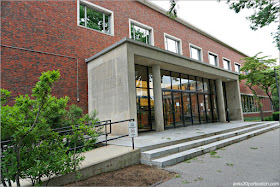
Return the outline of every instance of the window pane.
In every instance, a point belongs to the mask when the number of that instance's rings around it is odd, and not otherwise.
[[[87,24],[87,27],[97,30],[102,31],[103,29],[103,13],[97,12],[92,9],[91,9],[87,7],[86,12],[87,12],[87,16],[86,20]]]
[[[198,60],[202,61],[201,60],[201,51],[199,49],[192,47],[191,48],[191,58]]]
[[[131,29],[132,27],[132,34],[131,32],[132,39],[145,43],[150,44],[150,31],[140,27],[136,25],[132,24]]]
[[[85,26],[85,6],[81,5],[80,6],[80,16],[79,25]]]
[[[183,74],[181,74],[181,89],[184,90],[188,90],[188,76]]]
[[[213,65],[217,66],[217,56],[210,54],[209,55],[209,62],[212,66]]]
[[[189,89],[192,91],[195,91],[196,89],[196,84],[195,77],[191,76],[189,77],[190,87]]]
[[[136,87],[148,88],[147,87],[147,67],[135,65],[135,75]]]
[[[162,69],[161,74],[161,87],[167,89],[171,89],[171,79],[170,72],[166,71],[163,71]]]
[[[197,80],[197,91],[202,92],[203,92],[203,87],[202,78],[198,78],[198,76],[196,80]]]
[[[235,65],[235,72],[240,73],[240,65],[236,64]]]
[[[166,36],[167,50],[168,50],[175,53],[179,53],[178,46],[178,41],[176,41],[167,37]]]
[[[180,80],[179,73],[176,73],[172,72],[171,77],[172,75],[172,89],[180,89]]]
[[[209,83],[208,79],[206,79],[204,78],[203,80],[204,92],[209,92]]]
[[[229,61],[224,59],[223,62],[224,69],[230,70],[230,62]]]
[[[105,26],[105,32],[110,33],[109,24],[110,24],[109,21],[109,17],[111,16],[107,15],[103,15],[105,16],[105,23],[104,28]]]

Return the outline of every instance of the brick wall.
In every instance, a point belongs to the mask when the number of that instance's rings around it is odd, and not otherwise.
[[[230,59],[232,68],[234,71],[234,62],[241,63],[239,59],[245,57],[240,54],[210,39],[150,8],[145,5],[135,1],[90,1],[98,5],[114,12],[114,36],[112,36],[77,26],[77,2],[73,1],[50,1],[46,2],[42,1],[1,1],[1,37],[3,45],[7,45],[76,57],[79,62],[79,76],[80,102],[76,103],[76,81],[77,77],[76,62],[74,59],[30,52],[1,47],[1,79],[2,87],[11,91],[13,98],[20,94],[30,94],[31,90],[42,71],[60,69],[62,75],[59,83],[57,83],[53,92],[58,97],[68,95],[71,99],[71,104],[77,104],[87,111],[88,100],[87,75],[87,65],[84,60],[125,37],[129,37],[129,18],[130,18],[154,28],[154,42],[155,46],[164,49],[164,33],[172,35],[182,40],[183,55],[190,57],[189,46],[189,42],[202,48],[204,61],[208,64],[208,50],[217,54],[219,59],[219,66],[223,68],[222,57]],[[241,92],[250,93],[247,88],[246,89],[241,82]]]

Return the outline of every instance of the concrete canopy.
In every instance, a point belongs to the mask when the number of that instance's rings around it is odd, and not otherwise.
[[[137,121],[136,94],[135,81],[135,69],[134,64],[144,65],[151,67],[154,65],[159,65],[161,69],[182,73],[225,82],[230,85],[232,90],[228,90],[231,92],[230,96],[234,96],[234,101],[227,98],[230,112],[235,115],[231,116],[233,120],[242,120],[243,118],[240,99],[240,94],[238,80],[238,74],[224,69],[171,52],[127,38],[125,38],[91,57],[85,60],[88,64],[88,92],[89,112],[96,110],[100,120],[109,120],[116,121],[128,119],[134,119]],[[127,133],[127,123],[113,128],[113,132],[116,134],[123,134]],[[220,115],[225,115],[225,111],[222,107],[219,112]],[[223,93],[217,93],[222,100],[219,102],[223,102]]]

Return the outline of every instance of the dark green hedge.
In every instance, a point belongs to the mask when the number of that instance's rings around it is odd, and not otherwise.
[[[280,112],[278,111],[279,112],[274,112],[272,115],[272,116],[274,120],[275,121],[279,121],[279,116]]]

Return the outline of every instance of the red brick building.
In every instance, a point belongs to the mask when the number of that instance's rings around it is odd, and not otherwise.
[[[143,42],[143,35],[146,31],[146,45],[150,45],[156,48],[171,51],[180,55],[200,61],[205,64],[211,64],[219,69],[224,69],[228,72],[238,72],[241,64],[240,59],[247,56],[241,52],[220,41],[216,38],[180,19],[173,20],[166,16],[165,12],[159,8],[142,0],[136,1],[99,1],[92,1],[1,1],[1,83],[2,87],[12,92],[13,98],[20,94],[30,94],[31,90],[42,71],[59,69],[61,73],[61,79],[55,86],[53,93],[59,97],[68,95],[71,99],[70,103],[78,105],[88,112],[88,67],[86,60],[125,38],[131,38]],[[240,90],[244,116],[253,116],[258,115],[250,90],[241,81]],[[271,113],[272,109],[269,100],[260,89],[257,94],[264,96],[265,104],[264,109],[266,114]],[[95,22],[94,18],[84,19],[89,15],[94,15],[102,19]],[[133,33],[132,29],[139,31],[141,33]],[[203,73],[193,76],[203,77]],[[170,49],[173,44],[175,48]]]

